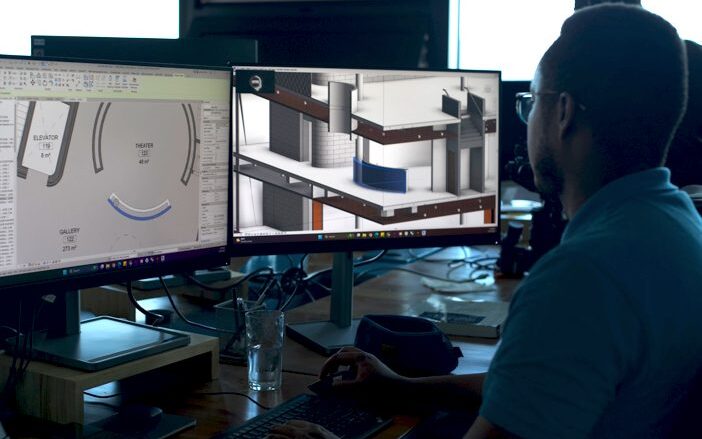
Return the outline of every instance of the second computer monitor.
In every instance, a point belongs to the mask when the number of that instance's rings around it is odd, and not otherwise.
[[[405,71],[239,66],[235,68],[235,156],[233,253],[237,255],[316,251],[336,251],[490,243],[498,241],[499,195],[499,117],[500,73],[495,71]]]
[[[0,288],[4,294],[13,289],[28,291],[60,291],[227,263],[230,152],[231,74],[227,68],[202,68],[52,60],[0,56],[0,160],[0,222]]]

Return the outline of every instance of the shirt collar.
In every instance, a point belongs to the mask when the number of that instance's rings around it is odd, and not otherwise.
[[[674,190],[675,186],[670,183],[670,171],[664,166],[626,175],[609,183],[600,189],[588,199],[584,203],[569,222],[562,237],[562,242],[567,241],[586,229],[596,218],[601,216],[603,212],[611,208],[620,206],[628,199],[639,197],[652,192],[664,190]]]

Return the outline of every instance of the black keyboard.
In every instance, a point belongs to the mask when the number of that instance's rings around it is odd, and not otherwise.
[[[302,394],[279,405],[239,426],[215,436],[217,439],[232,438],[243,438],[247,439],[262,438],[266,436],[272,426],[296,419],[311,422],[322,426],[342,439],[360,439],[369,437],[391,424],[392,418],[379,416],[371,411],[361,408],[358,404],[351,400],[332,397],[323,397],[306,394]]]

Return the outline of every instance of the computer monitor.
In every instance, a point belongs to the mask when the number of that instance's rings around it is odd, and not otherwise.
[[[290,67],[235,66],[235,124],[233,228],[232,255],[274,254],[296,252],[336,252],[337,282],[332,291],[332,327],[312,327],[313,336],[327,337],[335,327],[348,328],[345,341],[312,344],[315,349],[328,353],[340,345],[353,343],[353,325],[351,321],[351,251],[360,250],[487,244],[496,244],[499,239],[499,155],[500,73],[496,71],[445,71],[338,69]],[[290,330],[292,336],[300,336],[296,328]]]
[[[224,66],[240,63],[258,63],[258,45],[256,39],[232,38],[183,38],[175,39],[141,38],[88,37],[66,36],[32,35],[31,40],[32,56],[59,58],[70,58],[176,64],[197,65]]]
[[[448,25],[449,15],[448,0],[403,0],[400,4],[395,0],[328,0],[324,1],[288,0],[180,0],[180,37],[233,38],[252,38],[259,42],[259,62],[265,64],[289,64],[333,67],[355,65],[388,68],[423,68],[446,69],[448,56]]]
[[[227,264],[231,222],[229,203],[231,195],[231,69],[106,63],[0,56],[0,222],[0,298],[50,293],[63,296],[66,291],[134,279]],[[79,327],[75,299],[65,312],[77,315],[66,319],[64,331],[74,336]],[[109,342],[100,349],[109,350]]]

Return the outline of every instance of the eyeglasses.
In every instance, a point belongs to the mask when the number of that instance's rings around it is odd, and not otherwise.
[[[541,92],[537,93],[529,92],[521,92],[516,94],[516,112],[520,119],[523,123],[528,124],[528,119],[534,105],[535,96],[540,95],[552,95],[559,94],[556,92]]]
[[[528,125],[529,116],[533,108],[535,96],[540,95],[556,95],[561,92],[549,91],[545,91],[543,92],[521,92],[516,94],[516,111],[521,121]],[[578,103],[578,107],[582,110],[586,110],[585,106]]]

